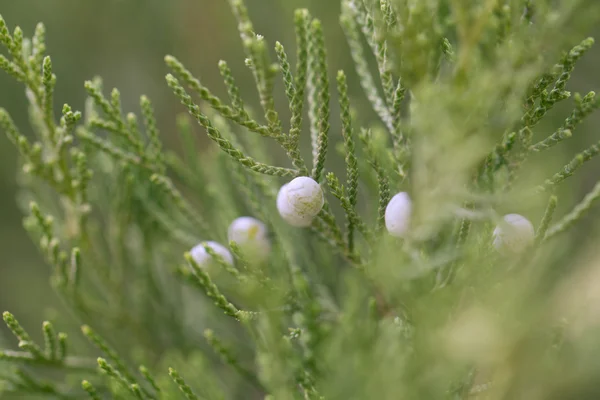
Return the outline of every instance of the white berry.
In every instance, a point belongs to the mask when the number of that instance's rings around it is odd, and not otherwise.
[[[401,192],[392,197],[385,210],[385,226],[390,235],[397,237],[404,237],[409,229],[412,207],[412,203],[410,198],[406,192]]]
[[[283,185],[278,194],[277,201],[277,207],[279,212],[283,219],[291,225],[299,227],[306,227],[311,225],[313,219],[321,210],[324,204],[324,195],[320,186],[316,181],[309,177],[297,177],[287,184]]]
[[[206,241],[208,242],[203,242],[197,245],[191,249],[190,254],[198,266],[206,268],[216,262],[212,257],[206,250],[204,246],[209,247],[227,263],[233,266],[234,262],[233,257],[229,250],[224,246],[216,242],[212,241]]]
[[[493,233],[493,245],[501,254],[520,254],[533,244],[535,233],[532,223],[524,217],[518,214],[508,214],[503,217],[503,222],[496,227]]]
[[[245,256],[250,257],[256,261],[261,261],[267,258],[271,249],[271,245],[268,236],[267,228],[263,222],[251,217],[239,217],[230,224],[228,231],[228,239],[239,245]]]

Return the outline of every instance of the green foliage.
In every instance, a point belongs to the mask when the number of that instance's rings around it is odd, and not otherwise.
[[[566,88],[578,60],[590,49],[594,40],[579,38],[600,11],[594,1],[531,1],[343,0],[340,19],[356,72],[339,71],[332,86],[323,24],[305,9],[294,12],[295,54],[278,41],[273,48],[255,30],[242,0],[230,0],[258,97],[248,101],[226,61],[217,64],[229,99],[220,99],[174,56],[166,55],[166,82],[185,111],[175,122],[182,154],[165,148],[150,98],[140,96],[140,115],[123,110],[118,89],[106,96],[100,77],[84,83],[88,97],[81,113],[65,103],[57,120],[53,99],[57,80],[46,52],[44,25],[38,25],[31,40],[17,27],[12,35],[0,17],[1,68],[25,86],[32,126],[19,129],[6,109],[0,109],[0,126],[21,155],[24,225],[53,270],[52,284],[72,313],[42,324],[43,346],[38,345],[10,313],[2,315],[20,350],[1,350],[0,362],[15,368],[0,377],[0,390],[13,395],[46,395],[57,398],[217,399],[234,398],[294,399],[336,399],[597,398],[598,308],[582,314],[587,294],[594,292],[600,275],[569,243],[571,228],[584,219],[600,195],[600,183],[570,212],[560,217],[554,189],[600,152],[600,144],[590,145],[546,181],[533,181],[547,150],[567,139],[600,104],[594,92],[572,95]],[[324,206],[306,230],[289,226],[276,214],[277,192],[283,184],[298,176],[311,176],[327,194]],[[519,255],[497,254],[492,245],[493,227],[501,222],[501,211],[518,211],[539,219],[532,248]],[[233,218],[250,213],[268,225],[268,260],[254,260],[226,232]],[[399,239],[386,234],[386,209],[394,193],[409,192],[412,202],[409,233]],[[573,110],[558,129],[541,137],[540,124],[557,105],[573,97]],[[74,322],[94,347],[94,356],[53,327]],[[375,118],[354,109],[353,81],[361,86]],[[205,241],[227,243],[235,262],[231,263]],[[216,145],[199,150],[194,137],[198,128]],[[198,243],[212,263],[204,266],[191,253]],[[281,79],[287,105],[277,104],[276,79]],[[339,149],[345,166],[341,177],[333,149]],[[304,152],[304,132],[311,150]],[[36,377],[51,377],[53,384]]]

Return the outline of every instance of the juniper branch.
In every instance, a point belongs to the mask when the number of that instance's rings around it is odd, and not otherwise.
[[[165,61],[167,64],[179,78],[195,92],[215,110],[222,116],[263,136],[270,136],[271,133],[268,127],[259,124],[245,115],[241,115],[228,106],[224,105],[222,101],[211,93],[208,89],[201,84],[199,80],[192,75],[174,56],[166,56]]]
[[[257,378],[255,374],[241,365],[230,349],[225,346],[216,336],[212,330],[208,329],[204,331],[204,337],[216,354],[227,364],[228,364],[247,380],[256,387],[266,392],[266,390],[262,384]]]
[[[173,76],[169,74],[166,78],[169,85],[181,102],[202,127],[206,129],[209,137],[219,145],[219,147],[234,159],[247,168],[253,171],[265,174],[286,177],[296,176],[298,171],[291,169],[272,166],[260,163],[256,161],[252,158],[245,155],[238,149],[234,148],[229,140],[225,139],[217,129],[213,125],[209,119],[201,112],[199,108],[192,100],[185,90]]]
[[[536,233],[536,237],[535,240],[537,246],[546,238],[548,229],[552,220],[557,204],[557,198],[554,194],[549,198],[547,206],[542,219]]]
[[[363,89],[374,110],[390,132],[394,132],[394,128],[393,119],[387,107],[385,102],[380,96],[372,75],[369,69],[359,37],[356,24],[351,15],[346,12],[341,15],[341,23],[349,45],[353,61]]]
[[[339,71],[337,77],[338,92],[340,100],[342,127],[342,135],[344,139],[346,170],[347,180],[348,202],[355,215],[358,191],[358,163],[355,151],[355,146],[353,134],[352,122],[350,112],[350,105],[347,93],[348,89],[345,75],[343,71]],[[349,249],[353,250],[353,238],[354,220],[348,216],[346,225],[347,233],[347,240]]]
[[[308,56],[308,36],[310,19],[311,19],[309,12],[305,9],[300,9],[295,11],[294,20],[297,48],[297,52],[296,75],[294,83],[296,91],[295,104],[295,108],[297,111],[297,115],[301,116],[303,111],[304,98],[307,80]],[[297,126],[299,130],[300,123],[298,122],[293,126]]]
[[[557,131],[545,139],[531,146],[531,150],[537,152],[547,149],[557,144],[563,140],[570,137],[576,126],[580,124],[586,117],[596,109],[600,107],[600,98],[597,98],[595,92],[589,92],[583,99],[577,92],[574,97],[576,106],[571,114]]]
[[[317,114],[312,116],[318,120],[316,124],[316,137],[312,145],[317,147],[313,149],[313,164],[312,177],[318,182],[320,181],[324,165],[327,152],[328,142],[330,108],[329,101],[329,80],[327,74],[327,60],[321,22],[315,19],[311,23],[310,27],[311,37],[311,62],[309,67],[312,71],[311,76],[312,81],[310,86],[314,86],[314,92],[316,92],[316,104],[313,105]]]
[[[190,277],[190,272],[192,275],[192,281],[200,287],[204,291],[206,295],[214,301],[215,305],[223,310],[225,314],[239,320],[243,318],[243,313],[239,310],[223,296],[217,287],[212,281],[206,271],[203,270],[194,260],[189,253],[185,253],[185,258],[189,266],[189,270],[184,269],[177,271],[185,277]]]
[[[359,25],[376,60],[379,71],[380,80],[388,106],[392,105],[394,101],[394,93],[395,87],[391,69],[389,64],[387,44],[385,40],[385,36],[381,28],[377,29],[373,14],[367,10],[361,0],[348,0],[348,7],[354,14],[355,21]],[[394,20],[393,11],[388,3],[387,8],[383,3],[381,6],[387,13],[387,21]]]
[[[569,163],[564,166],[562,170],[558,172],[548,179],[536,189],[539,191],[545,191],[561,182],[574,174],[583,164],[591,159],[599,153],[600,153],[600,142],[591,146],[587,149],[575,156]]]
[[[107,342],[103,339],[87,325],[81,327],[82,333],[100,350],[114,363],[115,367],[112,367],[101,358],[98,359],[98,363],[106,372],[115,371],[129,384],[131,383],[135,383],[136,381],[133,375],[125,364],[125,363],[116,351],[109,346]],[[107,365],[107,370],[102,366]]]
[[[525,127],[532,127],[536,125],[556,103],[570,97],[570,93],[565,90],[568,81],[577,61],[594,45],[594,38],[587,38],[578,45],[565,54],[559,65],[554,68],[561,71],[556,80],[553,88],[549,93],[544,91],[540,92],[540,102],[538,106],[526,114],[522,120]]]
[[[308,171],[299,150],[299,137],[301,129],[302,119],[302,108],[300,95],[296,90],[294,80],[284,47],[278,41],[276,44],[276,51],[283,77],[287,97],[292,115],[291,117],[290,130],[289,134],[284,142],[284,146],[293,164],[298,170],[300,175],[307,175]]]
[[[169,368],[169,374],[175,383],[177,384],[188,400],[199,400],[198,396],[194,394],[193,390],[191,388],[174,368]]]
[[[241,97],[239,88],[226,61],[220,60],[218,64],[219,70],[226,86],[229,97],[231,101],[234,112],[240,115],[242,118],[249,119],[249,117],[245,111],[244,102]]]
[[[71,356],[61,359],[50,360],[48,359],[35,357],[30,352],[4,350],[0,352],[0,360],[26,364],[26,365],[37,366],[69,370],[91,372],[96,371],[96,365],[95,360]]]
[[[101,400],[101,398],[98,394],[96,389],[95,388],[89,381],[85,380],[83,380],[81,385],[84,391],[87,392],[88,396],[91,400]]]
[[[548,229],[544,237],[544,240],[549,239],[559,234],[564,232],[570,228],[585,215],[600,198],[600,181],[594,187],[584,198],[580,203],[575,206],[571,212],[570,212],[554,225]]]
[[[121,372],[116,369],[102,358],[98,358],[97,362],[101,370],[107,375],[123,386],[127,390],[131,392],[135,398],[143,400],[144,398],[138,384],[131,384],[127,378],[123,376]]]

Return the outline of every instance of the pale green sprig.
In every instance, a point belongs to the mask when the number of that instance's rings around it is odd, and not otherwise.
[[[20,348],[21,344],[25,344],[26,349],[33,357],[41,359],[45,359],[45,356],[41,349],[33,342],[31,338],[28,334],[22,327],[19,322],[15,319],[13,315],[7,312],[3,312],[3,319],[8,328],[10,329],[13,334],[20,342]]]
[[[9,140],[17,147],[21,154],[21,155],[25,157],[27,161],[32,161],[30,160],[31,152],[31,145],[28,139],[18,131],[18,130],[12,119],[8,113],[4,108],[0,108],[0,125],[5,132]]]
[[[544,236],[544,240],[549,239],[568,230],[586,214],[598,200],[600,197],[600,182],[598,182],[589,193],[585,196],[583,200],[575,206],[571,212],[570,212],[554,225],[548,229]]]
[[[203,247],[204,249],[216,263],[233,277],[239,280],[243,280],[242,276],[239,271],[236,267],[230,264],[219,254],[214,251],[213,248],[208,245],[204,244]]]
[[[586,162],[590,160],[600,152],[600,141],[575,156],[569,163],[564,166],[562,170],[558,172],[548,179],[536,189],[539,191],[544,191],[558,184],[572,175]]]
[[[56,142],[56,129],[53,118],[53,102],[54,90],[56,83],[56,75],[52,71],[52,63],[50,57],[46,56],[43,61],[43,77],[42,81],[44,89],[44,95],[43,106],[45,123],[49,130],[50,138],[53,142]]]
[[[88,123],[89,127],[97,129],[101,129],[115,134],[120,136],[130,145],[137,151],[137,155],[143,153],[143,143],[138,139],[134,137],[131,133],[131,129],[132,125],[127,128],[123,126],[120,126],[120,124],[98,118],[92,117]]]
[[[361,129],[359,136],[359,138],[363,145],[368,162],[376,174],[378,187],[379,196],[378,206],[377,231],[382,231],[385,225],[384,217],[385,215],[385,210],[389,202],[391,197],[389,177],[386,171],[382,166],[372,145],[373,140],[371,131],[366,129]]]
[[[394,81],[389,63],[387,45],[385,38],[385,28],[375,22],[375,17],[372,12],[368,10],[362,0],[347,0],[348,8],[353,14],[355,21],[359,26],[376,60],[379,72],[380,82],[383,88],[386,103],[390,107],[394,101],[394,96],[395,86]],[[389,4],[388,7],[382,6],[386,11],[386,20],[394,19],[394,13]]]
[[[46,357],[51,360],[57,359],[57,339],[55,331],[52,324],[46,320],[43,324],[43,328],[45,348],[44,352]]]
[[[282,131],[282,124],[276,109],[273,94],[273,79],[277,71],[270,62],[266,44],[264,38],[259,35],[254,35],[254,37],[244,40],[244,46],[249,57],[247,65],[250,66],[255,78],[255,82],[258,90],[260,101],[262,107],[272,136],[278,139]]]
[[[362,220],[356,211],[355,207],[351,204],[349,196],[346,195],[345,189],[333,172],[327,174],[326,179],[333,195],[340,200],[343,209],[344,209],[348,223],[347,225],[348,229],[358,229],[364,237],[368,240],[370,239],[370,233]],[[348,250],[350,253],[354,252],[354,246],[353,237],[348,230],[346,233],[346,239]]]
[[[80,282],[82,265],[81,252],[79,248],[73,248],[71,252],[70,263],[70,267],[68,273],[68,281],[72,287],[77,288]]]
[[[145,168],[152,172],[155,171],[156,166],[149,163],[138,155],[127,151],[121,148],[116,146],[108,140],[103,139],[89,131],[85,127],[81,126],[76,130],[77,137],[89,145],[108,154],[117,160]]]
[[[82,334],[87,337],[89,341],[105,354],[114,365],[114,367],[101,358],[98,358],[98,363],[101,368],[110,375],[114,377],[111,373],[115,372],[126,385],[127,387],[136,381],[133,374],[126,365],[125,362],[113,348],[89,326],[85,325],[81,327]]]
[[[209,230],[208,226],[205,220],[197,211],[183,196],[179,190],[175,186],[170,178],[166,176],[157,174],[153,174],[150,179],[153,184],[157,185],[162,191],[170,196],[176,206],[182,213],[193,221],[200,230],[202,232],[208,232]]]
[[[537,152],[548,149],[566,139],[572,136],[572,133],[577,125],[578,125],[590,114],[596,109],[600,108],[600,99],[596,96],[595,92],[589,92],[583,99],[577,92],[574,96],[575,104],[575,108],[559,129],[547,138],[531,146],[531,151]]]
[[[384,16],[385,21],[389,30],[394,29],[397,25],[397,17],[394,9],[392,3],[388,0],[380,0],[380,9]]]
[[[45,27],[43,23],[38,23],[36,26],[33,38],[32,39],[32,54],[30,55],[28,60],[31,73],[30,74],[30,78],[37,88],[40,86],[40,80],[42,69],[42,63],[46,49],[45,38],[46,31]]]
[[[552,194],[549,198],[545,211],[536,233],[535,243],[538,245],[544,241],[547,235],[547,232],[552,221],[556,208],[558,201],[558,197]]]
[[[358,181],[359,173],[354,140],[353,135],[352,120],[350,110],[350,104],[348,96],[348,90],[346,78],[344,72],[340,70],[337,76],[337,83],[340,106],[340,110],[342,123],[342,134],[344,141],[346,169],[347,188],[348,194],[347,200],[354,214],[356,214],[356,208],[358,192]],[[352,251],[354,244],[353,234],[355,218],[350,218],[350,214],[347,213],[347,219],[346,223],[347,235],[346,239],[350,250]]]
[[[31,202],[29,206],[31,214],[24,222],[25,228],[34,234],[35,239],[39,238],[39,247],[43,252],[47,260],[54,268],[53,283],[61,287],[68,282],[67,270],[68,258],[67,252],[61,249],[61,240],[55,235],[53,227],[54,223],[54,218],[50,215],[44,215],[36,202]]]
[[[103,372],[108,376],[113,379],[124,387],[125,389],[130,391],[134,397],[138,399],[143,400],[144,398],[140,389],[139,385],[130,383],[117,369],[110,364],[103,358],[97,358],[98,365]]]
[[[207,296],[213,300],[215,305],[221,309],[227,315],[239,320],[243,318],[243,312],[237,309],[233,304],[229,302],[212,281],[207,272],[202,269],[195,261],[189,253],[185,253],[185,258],[188,264],[189,268],[178,269],[178,273],[189,280],[192,278],[191,281],[204,291]]]
[[[93,102],[102,109],[108,120],[103,120],[94,115],[89,116],[86,127],[79,127],[77,131],[79,137],[98,149],[107,153],[116,158],[135,165],[141,166],[152,172],[164,173],[165,168],[161,142],[152,107],[149,99],[145,96],[141,96],[140,103],[149,144],[145,147],[137,122],[137,117],[132,113],[128,113],[124,120],[121,109],[120,92],[116,89],[112,89],[110,101],[106,99],[102,93],[102,81],[97,77],[94,81],[86,81],[85,87]],[[102,129],[115,134],[120,140],[104,140],[92,134],[91,128]],[[125,143],[131,152],[123,148]]]
[[[1,15],[0,16],[0,41],[4,46],[8,48],[12,48],[13,44],[13,41],[5,21]]]
[[[264,391],[265,389],[254,373],[243,366],[241,364],[237,357],[233,354],[232,350],[223,343],[215,334],[212,330],[206,329],[204,332],[204,337],[215,353],[222,359],[224,363],[228,364],[242,376],[256,387]]]
[[[336,221],[335,217],[331,211],[328,203],[326,203],[321,211],[317,216],[317,219],[321,221],[325,224],[325,228],[330,240],[337,245],[342,254],[346,254],[346,246],[344,242],[343,237],[341,230]],[[317,228],[320,226],[312,226]]]
[[[50,367],[67,370],[94,371],[95,369],[93,360],[77,357],[67,356],[66,351],[66,336],[63,332],[56,335],[53,327],[48,321],[43,324],[43,331],[46,348],[43,350],[36,344],[12,314],[4,311],[3,316],[4,321],[13,334],[19,341],[19,347],[25,351],[0,350],[0,361],[4,361],[31,366],[41,366]]]
[[[378,231],[382,231],[385,225],[385,210],[391,198],[390,184],[388,178],[382,169],[376,166],[375,170],[376,170],[379,194],[377,228]]]
[[[149,139],[149,143],[146,152],[148,155],[149,162],[156,164],[155,170],[161,173],[165,173],[165,165],[163,149],[154,115],[154,111],[151,103],[147,96],[141,96],[140,100],[140,104],[142,111],[145,129],[147,135]]]
[[[393,118],[383,99],[380,95],[371,72],[368,65],[360,39],[357,25],[350,11],[345,7],[346,11],[341,14],[341,23],[349,45],[352,58],[363,89],[374,110],[390,132],[395,132]]]
[[[587,38],[564,55],[561,63],[555,66],[555,70],[561,71],[558,75],[553,87],[549,92],[541,87],[549,83],[547,79],[542,79],[539,87],[541,88],[539,105],[524,115],[522,121],[525,127],[533,127],[545,116],[548,111],[554,107],[556,103],[571,96],[570,92],[566,91],[565,88],[577,61],[593,46],[594,42],[593,38]],[[549,78],[554,77],[551,74]]]
[[[269,175],[285,177],[292,177],[298,174],[296,170],[285,168],[272,166],[257,162],[252,158],[245,155],[238,149],[234,148],[230,141],[224,138],[219,131],[215,128],[210,120],[201,112],[199,108],[192,100],[185,90],[173,76],[169,74],[166,78],[169,85],[175,94],[201,126],[205,128],[209,137],[218,144],[220,148],[245,167],[253,171]]]
[[[311,52],[309,52],[311,59],[309,66],[311,73],[311,80],[309,84],[314,87],[313,90],[317,97],[313,96],[313,108],[316,108],[316,116],[314,111],[311,113],[316,120],[316,138],[313,138],[313,153],[314,154],[312,176],[318,183],[321,180],[328,148],[328,137],[330,126],[329,122],[330,112],[330,106],[329,83],[327,65],[327,59],[321,21],[315,19],[311,22],[310,29]]]
[[[302,108],[301,103],[302,99],[300,99],[296,89],[294,80],[284,47],[278,41],[275,47],[283,77],[286,95],[288,99],[292,115],[290,125],[291,125],[289,134],[284,141],[283,145],[294,166],[299,170],[299,175],[306,175],[308,172],[306,165],[299,150],[299,139],[302,121]]]
[[[276,41],[275,49],[283,77],[285,92],[289,102],[290,106],[290,111],[294,112],[293,105],[294,107],[294,99],[296,95],[296,90],[295,85],[287,55],[283,46],[280,42]]]
[[[308,22],[307,29],[308,38],[307,51],[308,56],[307,63],[307,86],[309,127],[310,133],[312,156],[313,164],[318,157],[319,115],[319,105],[318,101],[319,91],[317,86],[319,81],[318,71],[318,51],[316,41],[312,31],[312,19]]]
[[[63,109],[63,115],[58,127],[54,119],[53,101],[56,82],[56,77],[53,72],[51,58],[45,55],[45,29],[43,24],[38,24],[30,46],[30,41],[25,39],[22,31],[19,27],[15,28],[14,37],[9,36],[7,25],[3,22],[5,32],[1,41],[7,48],[14,60],[10,61],[4,56],[0,56],[0,67],[25,84],[27,96],[31,104],[31,118],[35,123],[36,133],[41,136],[42,142],[30,146],[25,136],[19,134],[17,129],[5,110],[0,111],[0,123],[5,129],[9,137],[25,158],[24,170],[41,178],[46,181],[59,192],[74,201],[78,195],[72,184],[69,155],[66,149],[74,142],[70,132],[80,117],[80,113],[74,112],[68,107]],[[33,54],[26,57],[30,47]]]
[[[348,192],[348,198],[350,203],[353,207],[357,204],[358,186],[358,162],[356,153],[350,108],[350,104],[348,96],[348,89],[346,77],[343,71],[339,71],[337,77],[337,82],[340,106],[341,107],[342,133],[346,155],[346,168]]]
[[[62,392],[54,383],[43,380],[36,379],[22,368],[19,368],[14,371],[15,378],[8,378],[8,380],[12,385],[12,389],[8,392],[20,397],[26,395],[32,395],[51,396],[58,399],[65,400],[72,399],[68,394]]]
[[[92,400],[101,400],[101,398],[98,394],[97,390],[95,388],[89,381],[85,380],[83,380],[81,385],[83,390],[87,393],[88,397]]]
[[[263,136],[270,136],[271,133],[268,127],[261,125],[247,116],[247,114],[241,115],[228,106],[224,104],[219,98],[215,96],[196,78],[173,56],[165,56],[165,62],[178,77],[214,109],[224,117],[245,127],[254,132],[258,133]]]
[[[220,73],[224,80],[231,103],[234,111],[241,116],[248,119],[249,118],[245,110],[244,102],[241,96],[239,88],[226,61],[220,60],[218,64],[219,69]]]
[[[199,400],[199,398],[176,370],[172,368],[169,368],[169,375],[178,386],[181,391],[185,396],[189,400]]]
[[[144,378],[157,393],[160,393],[161,391],[160,387],[157,384],[147,367],[143,366],[140,366],[139,369],[140,372]]]
[[[115,109],[113,104],[106,99],[102,93],[102,81],[100,78],[96,78],[93,80],[84,82],[84,87],[90,97],[94,100],[95,104],[99,106],[107,117],[114,123],[118,124],[120,129],[122,124],[122,120],[119,109]]]
[[[296,95],[294,99],[294,108],[296,109],[297,115],[301,116],[303,111],[305,91],[307,80],[308,58],[308,39],[309,25],[311,18],[310,13],[305,9],[299,9],[295,11],[294,20],[297,49],[296,74],[294,84],[296,91]],[[300,127],[300,122],[296,122],[293,126]]]
[[[4,55],[0,55],[0,68],[16,79],[20,82],[25,83],[27,80],[25,73],[18,67],[16,63],[8,60]]]
[[[450,41],[446,38],[444,38],[442,42],[442,51],[444,55],[449,62],[454,62],[455,60],[455,52],[453,47]]]

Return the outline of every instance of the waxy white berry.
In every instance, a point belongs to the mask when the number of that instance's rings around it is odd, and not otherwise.
[[[324,203],[324,195],[320,186],[316,181],[309,177],[297,177],[287,184],[283,185],[278,194],[277,201],[277,207],[279,212],[283,219],[291,225],[299,227],[306,227],[311,225],[313,218],[322,210]]]
[[[409,227],[412,208],[412,203],[410,198],[406,192],[401,192],[392,197],[385,210],[385,226],[390,235],[397,237],[404,237],[408,231]]]
[[[228,240],[236,243],[243,252],[246,257],[250,257],[256,261],[261,261],[267,258],[271,250],[271,246],[266,225],[257,219],[250,217],[239,217],[230,224],[228,231]]]
[[[501,254],[520,254],[533,244],[535,236],[534,228],[531,222],[524,217],[518,214],[508,214],[503,217],[503,222],[496,227],[493,233],[493,245]]]
[[[206,250],[204,246],[209,247],[227,263],[233,266],[234,262],[233,257],[229,250],[224,246],[216,242],[212,241],[206,241],[208,242],[203,242],[197,245],[191,249],[190,254],[196,263],[201,267],[209,267],[217,262],[212,257]]]

